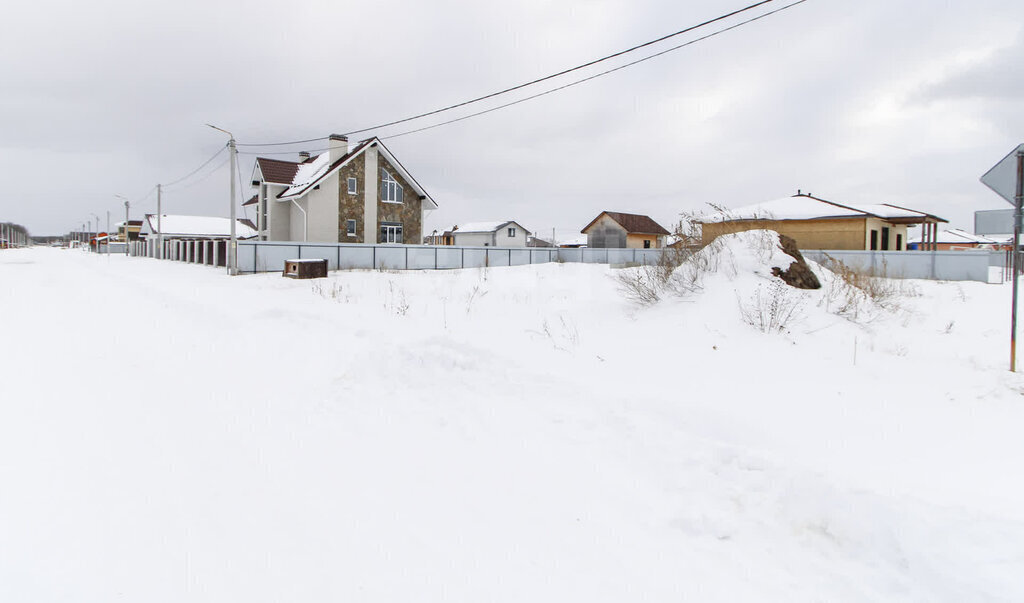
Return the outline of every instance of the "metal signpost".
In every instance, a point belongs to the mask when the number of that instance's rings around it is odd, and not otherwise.
[[[1010,370],[1016,372],[1016,335],[1019,273],[1020,269],[1019,245],[1022,226],[1022,215],[1024,215],[1024,144],[1021,144],[983,175],[980,181],[1014,206],[1012,250],[1013,292],[1012,291]]]

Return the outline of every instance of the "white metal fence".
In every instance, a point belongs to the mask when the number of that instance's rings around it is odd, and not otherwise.
[[[287,242],[239,241],[238,246],[238,266],[240,274],[282,271],[286,259],[326,259],[329,270],[364,269],[423,270],[513,266],[558,262],[621,265],[654,265],[660,261],[663,253],[675,251],[662,249],[545,248],[516,248]],[[803,253],[811,260],[824,261],[828,256],[854,268],[893,278],[914,278],[957,281],[1002,282],[1007,276],[1007,252],[975,250],[939,251],[884,251],[808,250]],[[165,241],[164,259],[215,266],[225,266],[227,241],[222,240],[181,240]],[[155,242],[139,241],[129,244],[129,255],[157,257]]]
[[[241,273],[280,271],[285,261],[291,259],[326,259],[329,270],[350,269],[382,269],[409,270],[469,268],[493,266],[515,266],[556,262],[608,264],[658,264],[664,249],[532,248],[465,247],[443,246],[383,245],[245,241],[238,244],[238,266]]]
[[[990,283],[1002,282],[1007,254],[1001,251],[977,250],[933,251],[863,251],[841,250],[807,250],[802,253],[809,259],[821,262],[829,257],[842,262],[851,268],[893,278],[911,278],[958,281],[974,281]]]

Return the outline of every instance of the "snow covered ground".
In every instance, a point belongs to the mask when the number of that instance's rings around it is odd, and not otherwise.
[[[866,308],[856,319],[838,316],[823,291],[792,293],[798,316],[783,333],[763,333],[741,319],[771,287],[763,258],[739,245],[699,292],[641,307],[625,298],[615,271],[605,266],[566,264],[442,272],[344,272],[316,281],[294,281],[270,274],[230,278],[208,267],[46,248],[0,251],[0,566],[0,601],[880,601],[1024,601],[1024,379],[1007,371],[1009,286],[911,281],[897,309]]]

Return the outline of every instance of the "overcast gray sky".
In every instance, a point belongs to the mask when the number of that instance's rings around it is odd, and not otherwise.
[[[811,0],[790,10],[594,81],[487,115],[385,142],[440,204],[427,225],[514,218],[532,230],[579,229],[603,209],[649,214],[667,226],[681,213],[714,204],[737,206],[793,194],[798,188],[838,202],[895,203],[939,214],[970,230],[974,210],[1010,207],[979,183],[978,177],[1024,138],[1024,3],[1019,0]],[[226,137],[202,125],[207,121],[233,131],[240,143],[321,137],[411,115],[507,87],[649,40],[754,2],[750,0],[663,1],[367,2],[305,0],[301,2],[72,2],[43,0],[6,6],[0,43],[0,151],[5,179],[0,218],[25,224],[34,234],[58,234],[83,224],[92,214],[124,216],[119,195],[138,200],[154,186],[184,176],[223,146]],[[228,169],[218,162],[164,194],[164,213],[228,215]],[[155,212],[155,196],[133,205],[133,216]],[[246,196],[253,155],[239,155]],[[381,137],[409,129],[400,126],[376,132]],[[315,143],[282,149],[295,153]]]

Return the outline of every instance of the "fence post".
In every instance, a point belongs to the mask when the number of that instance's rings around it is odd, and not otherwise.
[[[434,250],[434,267],[436,271],[438,268],[438,249],[435,245]]]

